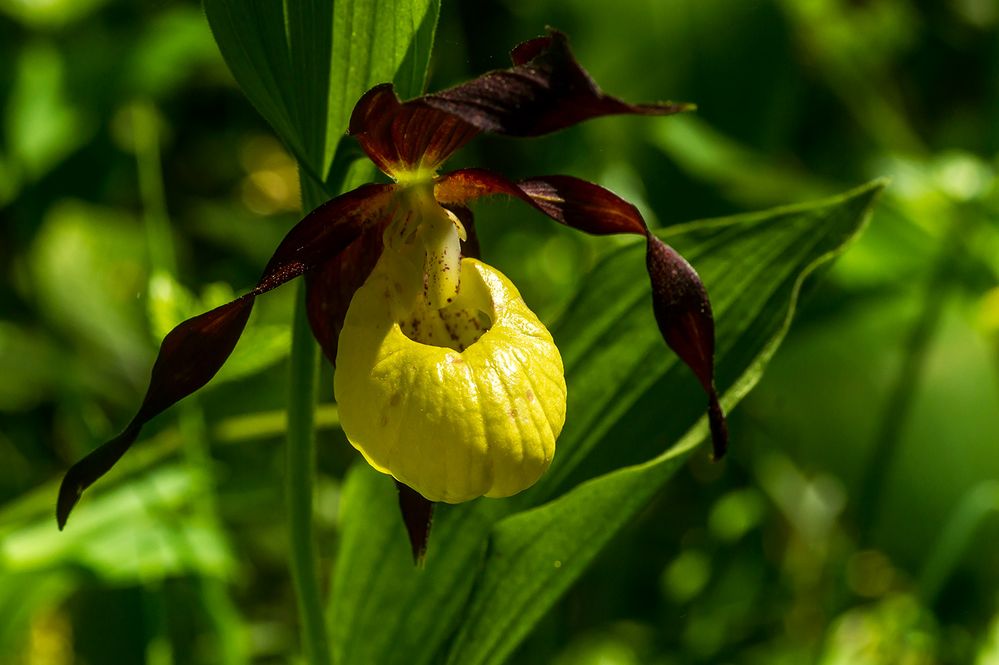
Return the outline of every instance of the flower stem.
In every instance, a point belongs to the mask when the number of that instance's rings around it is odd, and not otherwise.
[[[318,575],[317,555],[313,533],[313,497],[315,461],[314,413],[318,363],[318,348],[312,337],[307,318],[304,287],[300,284],[293,324],[290,363],[286,472],[286,494],[290,542],[290,569],[298,603],[303,649],[306,661],[313,665],[327,665],[331,662]]]
[[[926,605],[932,605],[947,579],[957,566],[973,540],[975,533],[989,516],[999,513],[999,481],[989,480],[976,485],[963,496],[934,545],[925,563],[919,579],[919,589],[921,598]]]
[[[158,120],[155,108],[147,102],[142,101],[133,103],[131,114],[134,146],[137,163],[139,191],[143,206],[143,212],[150,266],[153,273],[163,272],[173,277],[177,274],[175,251],[165,200],[159,140]]]

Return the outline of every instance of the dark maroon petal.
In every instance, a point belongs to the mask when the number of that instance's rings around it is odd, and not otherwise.
[[[440,205],[450,208],[457,205],[463,205],[481,197],[493,195],[505,195],[517,197],[531,205],[537,207],[535,203],[513,182],[504,176],[486,169],[470,168],[449,172],[439,177],[434,183],[434,195]]]
[[[538,57],[551,47],[552,36],[545,36],[536,38],[520,43],[511,50],[510,55],[512,63],[516,66],[522,66],[527,64],[532,60]],[[549,32],[558,32],[553,30],[549,28]]]
[[[459,118],[482,131],[522,137],[539,135],[555,131],[591,118],[620,114],[663,115],[692,110],[692,105],[667,102],[647,104],[630,104],[604,93],[574,58],[565,35],[551,29],[549,35],[525,42],[510,53],[515,67],[490,72],[470,81],[440,92],[425,95],[416,101]]]
[[[390,185],[368,185],[332,200],[310,213],[287,234],[270,260],[257,285],[251,292],[229,303],[181,323],[164,338],[152,370],[149,386],[139,410],[122,433],[93,451],[69,470],[62,481],[57,504],[57,521],[61,530],[84,490],[109,471],[135,441],[145,423],[177,402],[207,384],[228,359],[245,327],[256,297],[314,268],[340,252],[356,238],[369,219],[376,218],[388,205],[392,190]]]
[[[63,528],[70,512],[85,489],[110,470],[134,442],[144,424],[174,403],[205,385],[221,367],[234,348],[244,328],[252,308],[254,295],[246,295],[234,301],[184,322],[172,330],[164,339],[152,370],[149,388],[138,412],[122,433],[93,451],[82,460],[69,469],[62,482],[57,503],[57,518],[59,529]]]
[[[496,173],[483,169],[465,169],[442,175],[435,184],[435,195],[440,204],[448,207],[462,204],[480,197],[490,195],[507,195],[519,198],[556,221],[594,235],[629,233],[644,236],[647,232],[646,225],[637,208],[612,192],[590,182],[569,176],[543,176],[526,179],[515,183]]]
[[[647,268],[652,285],[653,309],[659,327],[665,341],[694,372],[709,397],[708,414],[712,437],[714,457],[721,460],[727,450],[728,436],[727,427],[714,384],[714,323],[708,295],[696,271],[680,254],[649,232],[647,236]]]
[[[367,229],[346,249],[338,255],[324,263],[320,268],[306,275],[307,301],[307,312],[312,332],[330,363],[335,365],[339,335],[342,329],[347,311],[354,294],[366,281],[381,254],[383,247],[382,238],[386,224],[382,223]]]
[[[545,176],[521,181],[517,183],[518,188],[528,196],[539,209],[559,222],[594,235],[625,233],[644,235],[648,232],[645,222],[635,206],[602,187],[586,181],[568,176]]]
[[[252,293],[259,294],[317,267],[340,252],[356,238],[363,229],[379,221],[388,211],[395,185],[368,184],[333,199],[313,210],[287,234],[270,260],[259,283]]]
[[[685,259],[650,232],[636,207],[600,186],[570,176],[541,176],[514,183],[495,173],[479,169],[468,169],[445,174],[436,182],[435,195],[442,205],[456,205],[490,194],[510,195],[521,199],[558,222],[595,235],[626,233],[645,236],[647,243],[647,268],[652,285],[653,309],[664,340],[693,371],[709,397],[708,411],[715,457],[721,459],[727,448],[727,427],[713,382],[714,368],[714,326],[708,295],[698,275]]]
[[[398,492],[400,509],[410,542],[414,563],[421,566],[424,561],[432,523],[434,503],[428,500],[420,494],[403,483],[396,481]]]
[[[478,134],[478,130],[457,117],[418,103],[401,103],[395,93],[391,84],[382,84],[370,90],[359,100],[352,113],[348,132],[357,138],[364,151],[381,170],[391,176],[397,176],[401,172],[419,169],[434,171],[457,150]]]

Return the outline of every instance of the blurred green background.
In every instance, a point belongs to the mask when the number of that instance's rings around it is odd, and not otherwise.
[[[431,68],[431,90],[507,64],[507,49],[553,25],[569,34],[579,59],[607,91],[630,100],[670,99],[697,102],[697,114],[667,119],[608,118],[531,143],[480,137],[448,166],[487,165],[514,177],[563,172],[599,182],[638,204],[654,227],[807,200],[886,174],[893,180],[862,240],[818,280],[810,282],[790,335],[760,384],[731,417],[732,449],[725,463],[711,464],[704,449],[535,630],[513,662],[572,664],[789,663],[999,663],[999,32],[999,6],[992,0],[672,0],[445,2]],[[159,339],[177,322],[249,288],[299,209],[296,166],[231,80],[197,2],[126,2],[122,0],[0,0],[0,663],[284,663],[298,650],[295,605],[289,585],[282,485],[286,361],[293,288],[263,297],[235,356],[211,386],[153,422],[140,445],[87,498],[61,535],[53,517],[56,483],[67,466],[116,432],[139,402]],[[521,207],[501,201],[476,206],[484,257],[509,275],[543,319],[553,319],[606,244],[545,223]],[[321,387],[318,518],[324,570],[336,553],[339,488],[346,467],[358,459],[337,427],[329,371]]]

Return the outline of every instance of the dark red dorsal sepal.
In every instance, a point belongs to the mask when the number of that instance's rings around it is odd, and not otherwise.
[[[459,118],[484,132],[525,137],[541,135],[562,129],[592,118],[619,114],[666,115],[695,109],[693,104],[666,102],[631,104],[605,93],[575,59],[565,34],[549,28],[549,34],[520,44],[511,53],[514,67],[493,71],[448,89],[420,97],[416,101]]]
[[[371,88],[355,105],[349,125],[349,133],[357,139],[362,148],[382,172],[397,178],[409,171],[434,171],[455,152],[478,134],[479,130],[458,117],[414,101],[405,103],[400,102],[391,84],[387,83]]]

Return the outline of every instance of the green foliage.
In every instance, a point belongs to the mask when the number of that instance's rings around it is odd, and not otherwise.
[[[66,201],[51,208],[36,236],[30,263],[35,289],[34,295],[52,318],[50,325],[73,337],[75,343],[101,356],[120,372],[147,360],[149,352],[141,307],[135,296],[143,287],[146,273],[143,239],[126,215],[119,211],[103,209],[78,201]],[[71,291],[65,288],[67,282],[77,286]]]
[[[308,173],[320,183],[326,183],[340,141],[347,128],[350,112],[358,97],[375,84],[393,79],[401,96],[414,96],[422,90],[440,6],[439,0],[395,0],[391,2],[342,1],[337,3],[303,0],[284,3],[205,0],[205,10],[224,58],[249,99],[268,121]]]
[[[151,571],[160,576],[168,577],[188,572],[223,578],[231,572],[233,564],[228,548],[214,525],[204,523],[191,508],[198,502],[205,500],[208,489],[206,476],[187,468],[165,466],[133,483],[101,496],[83,515],[80,527],[66,537],[50,529],[49,517],[18,529],[4,529],[0,556],[5,570],[15,573],[80,566],[114,584],[138,583]],[[148,527],[135,531],[134,526],[152,516],[173,515],[169,520],[154,519]],[[132,556],[121,557],[123,548],[128,548]]]
[[[87,138],[87,123],[78,109],[73,108],[65,98],[66,77],[65,64],[57,50],[45,42],[40,42],[24,50],[18,64],[17,76],[12,92],[12,102],[6,120],[6,130],[11,157],[21,163],[28,178],[37,179]]]
[[[425,571],[414,574],[404,546],[402,527],[391,519],[396,510],[391,483],[363,466],[355,469],[345,489],[343,541],[334,576],[332,620],[335,647],[342,663],[436,662],[444,652],[451,663],[501,663],[606,545],[654,497],[706,432],[706,424],[699,420],[702,406],[682,397],[692,391],[690,378],[675,359],[667,355],[648,309],[649,296],[643,269],[643,248],[635,244],[606,257],[582,283],[578,294],[553,330],[564,355],[570,395],[568,427],[563,432],[553,467],[533,489],[503,502],[480,500],[470,505],[440,507]],[[842,249],[861,230],[881,184],[877,183],[838,198],[804,206],[685,225],[660,234],[693,261],[709,289],[719,323],[717,338],[719,367],[726,407],[732,408],[755,383],[786,332],[803,278]],[[662,421],[668,420],[673,445],[650,461],[604,473],[572,487],[564,479],[572,473],[603,473],[597,453],[601,449],[620,449],[623,442],[663,441]],[[666,415],[650,403],[672,405]],[[456,630],[454,644],[445,641]]]
[[[604,184],[632,201],[704,274],[719,316],[720,385],[732,410],[733,447],[725,464],[710,464],[700,447],[702,395],[654,332],[638,246],[585,238],[504,201],[475,206],[485,258],[505,272],[552,328],[569,368],[570,416],[551,471],[537,487],[513,499],[439,508],[425,570],[412,568],[391,482],[363,465],[340,433],[328,370],[320,375],[314,524],[336,662],[571,663],[888,663],[993,664],[999,652],[995,441],[999,438],[999,161],[995,64],[999,16],[990,2],[679,0],[444,3],[429,88],[438,89],[507,63],[506,49],[552,25],[568,33],[580,59],[608,91],[635,101],[666,97],[698,103],[697,115],[662,120],[605,118],[538,141],[476,140],[453,163],[496,168],[513,176],[568,172]],[[246,290],[299,212],[295,159],[303,163],[305,206],[374,176],[343,133],[353,102],[371,85],[392,79],[403,98],[421,89],[441,3],[431,0],[131,3],[124,0],[0,0],[0,652],[0,662],[268,663],[293,661],[301,652],[288,573],[289,543],[282,491],[292,288],[263,297],[236,354],[209,389],[150,423],[147,436],[85,501],[64,534],[51,519],[56,483],[67,465],[116,432],[140,399],[157,342],[174,322]],[[882,175],[891,179],[862,238],[851,242],[871,193],[732,218],[732,213],[818,199]],[[846,254],[797,287],[826,253],[848,243]]]

